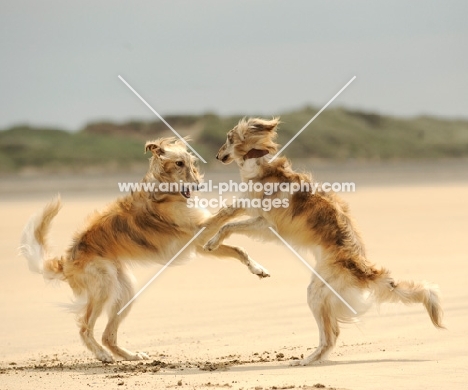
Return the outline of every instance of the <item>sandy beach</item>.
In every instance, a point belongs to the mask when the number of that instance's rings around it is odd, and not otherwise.
[[[119,195],[112,177],[89,185],[89,177],[58,179],[40,178],[2,179],[0,218],[0,389],[57,389],[62,388],[131,389],[292,389],[466,389],[468,381],[468,252],[465,246],[468,232],[468,163],[461,162],[456,164],[417,164],[405,169],[395,165],[381,166],[380,171],[357,166],[354,170],[338,166],[317,169],[319,180],[358,176],[356,192],[342,195],[348,202],[362,232],[370,259],[374,262],[390,269],[396,279],[428,280],[438,284],[442,293],[446,330],[435,330],[422,306],[386,305],[371,309],[358,324],[343,325],[338,344],[329,361],[306,367],[289,367],[289,361],[310,353],[318,344],[317,326],[306,304],[306,290],[311,273],[284,245],[256,242],[241,236],[234,236],[228,241],[242,246],[272,274],[270,278],[260,280],[237,262],[198,257],[183,265],[167,269],[136,301],[119,334],[120,343],[128,349],[148,352],[150,360],[104,364],[94,359],[81,343],[73,315],[59,305],[70,302],[72,294],[66,283],[47,284],[40,275],[29,273],[25,259],[18,256],[19,237],[26,221],[59,189],[62,193],[64,206],[54,223],[51,234],[55,254],[62,252],[70,242],[71,236],[92,210],[101,208]],[[134,268],[137,288],[143,286],[162,266],[156,265]],[[104,317],[98,322],[96,336],[98,340],[105,324]],[[309,263],[314,264],[312,255],[305,255]]]

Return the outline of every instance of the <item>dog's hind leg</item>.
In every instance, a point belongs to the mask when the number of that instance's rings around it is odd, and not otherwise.
[[[130,276],[124,269],[118,273],[119,290],[120,288],[119,294],[112,303],[109,308],[109,319],[102,336],[102,342],[116,357],[120,357],[126,360],[136,360],[149,359],[147,354],[140,352],[131,352],[117,345],[117,337],[118,327],[125,317],[129,314],[131,305],[130,305],[119,315],[118,313],[123,306],[133,298],[134,294],[133,284]]]
[[[80,337],[86,346],[96,357],[100,361],[107,363],[113,362],[113,358],[102,346],[98,344],[94,337],[94,328],[96,321],[103,309],[105,302],[106,301],[99,298],[95,299],[91,296],[86,305],[84,314],[80,317],[78,321],[80,328]]]
[[[100,360],[107,363],[113,362],[112,356],[95,340],[94,333],[95,322],[102,312],[104,308],[115,296],[116,291],[118,291],[117,268],[110,260],[102,259],[98,258],[89,263],[82,269],[80,273],[75,273],[71,285],[74,290],[80,291],[80,295],[87,296],[87,301],[82,312],[78,319],[78,323],[80,328],[80,336],[83,342],[90,351]]]
[[[378,303],[389,302],[401,302],[405,304],[422,303],[426,309],[434,326],[443,329],[444,327],[442,323],[443,312],[439,295],[438,286],[427,282],[405,281],[395,281],[391,276],[388,270],[383,270],[378,277],[372,283],[375,299]]]
[[[307,291],[307,298],[309,306],[317,323],[319,331],[319,345],[313,353],[302,360],[292,362],[291,365],[308,365],[316,361],[325,360],[335,345],[340,332],[338,321],[333,310],[331,292],[318,278],[313,277]]]

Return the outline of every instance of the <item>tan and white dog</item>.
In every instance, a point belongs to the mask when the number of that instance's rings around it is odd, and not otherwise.
[[[120,323],[129,312],[129,307],[118,316],[118,312],[135,296],[128,264],[132,261],[166,263],[204,227],[205,229],[184,252],[185,255],[195,252],[203,253],[202,244],[240,211],[232,208],[222,209],[213,216],[205,210],[187,207],[187,200],[191,195],[190,184],[175,192],[136,192],[116,200],[106,210],[93,214],[85,228],[76,234],[70,247],[64,255],[56,257],[50,255],[47,243],[47,236],[52,219],[56,216],[61,206],[58,197],[46,206],[43,211],[29,221],[24,230],[21,242],[21,252],[27,258],[30,270],[43,274],[45,279],[60,279],[69,284],[77,300],[84,303],[77,308],[79,331],[82,340],[89,350],[102,362],[113,362],[113,357],[93,337],[95,322],[106,307],[108,311],[109,319],[102,336],[102,342],[115,357],[130,360],[147,359],[147,354],[140,352],[131,352],[117,345],[117,332]],[[152,151],[149,170],[143,181],[159,183],[200,183],[201,176],[195,165],[195,158],[187,151],[184,142],[171,138],[146,142],[145,151]],[[222,244],[212,254],[218,257],[231,257],[237,259],[247,266],[252,273],[262,277],[269,276],[266,270],[250,258],[242,248]]]
[[[319,347],[309,356],[292,364],[308,365],[313,362],[325,359],[335,345],[340,331],[339,322],[353,321],[367,310],[373,302],[381,303],[385,302],[422,303],[428,311],[432,324],[442,329],[442,312],[437,287],[425,282],[395,281],[388,270],[376,266],[367,259],[362,239],[349,212],[348,205],[334,193],[319,191],[315,193],[298,191],[291,193],[278,191],[269,195],[261,191],[248,193],[249,199],[281,199],[276,204],[284,204],[283,200],[287,197],[289,207],[272,208],[268,211],[258,208],[244,209],[252,218],[244,221],[227,223],[205,246],[206,250],[216,250],[222,241],[233,233],[245,234],[259,237],[265,241],[277,238],[267,227],[273,227],[279,235],[292,246],[312,250],[316,259],[316,271],[358,314],[353,313],[319,278],[313,276],[307,291],[308,303],[318,325],[320,337]],[[234,161],[238,164],[243,182],[264,183],[312,183],[312,177],[308,174],[295,172],[286,157],[279,157],[269,163],[278,150],[275,141],[279,119],[266,120],[256,118],[241,120],[227,135],[226,143],[219,150],[216,158],[226,164]]]

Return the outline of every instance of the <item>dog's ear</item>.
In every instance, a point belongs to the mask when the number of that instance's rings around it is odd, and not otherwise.
[[[271,120],[266,120],[258,118],[250,119],[248,122],[248,126],[251,130],[264,131],[272,131],[276,129],[280,122],[279,117],[276,117]]]
[[[145,145],[145,153],[150,150],[154,157],[155,156],[162,156],[160,155],[164,154],[164,150],[161,145],[160,142],[156,141],[147,141]]]

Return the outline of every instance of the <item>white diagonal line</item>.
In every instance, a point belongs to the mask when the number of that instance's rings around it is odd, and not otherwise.
[[[341,90],[330,99],[326,105],[322,107],[322,108],[312,119],[307,122],[305,126],[301,129],[291,138],[289,142],[284,145],[270,160],[269,163],[273,162],[289,144],[303,132],[318,116],[324,110],[334,101],[336,97],[337,97],[352,83],[356,77],[355,75]]]
[[[357,311],[352,308],[339,293],[334,290],[334,288],[323,279],[320,274],[317,273],[297,252],[291,245],[287,242],[271,227],[268,228],[288,247],[316,276],[318,278],[344,303],[354,314],[357,314]]]
[[[129,302],[127,302],[125,306],[121,308],[119,312],[116,314],[120,315],[138,296],[157,278],[175,259],[204,231],[206,227],[203,227],[198,231],[196,235],[191,238],[190,241],[185,244],[171,259],[141,288],[132,298]]]
[[[174,129],[172,127],[157,111],[152,108],[140,94],[138,94],[134,88],[129,85],[127,81],[122,78],[119,74],[118,77],[136,96],[166,125],[171,131],[189,147],[197,156],[197,157],[205,163],[207,163],[183,137]]]

